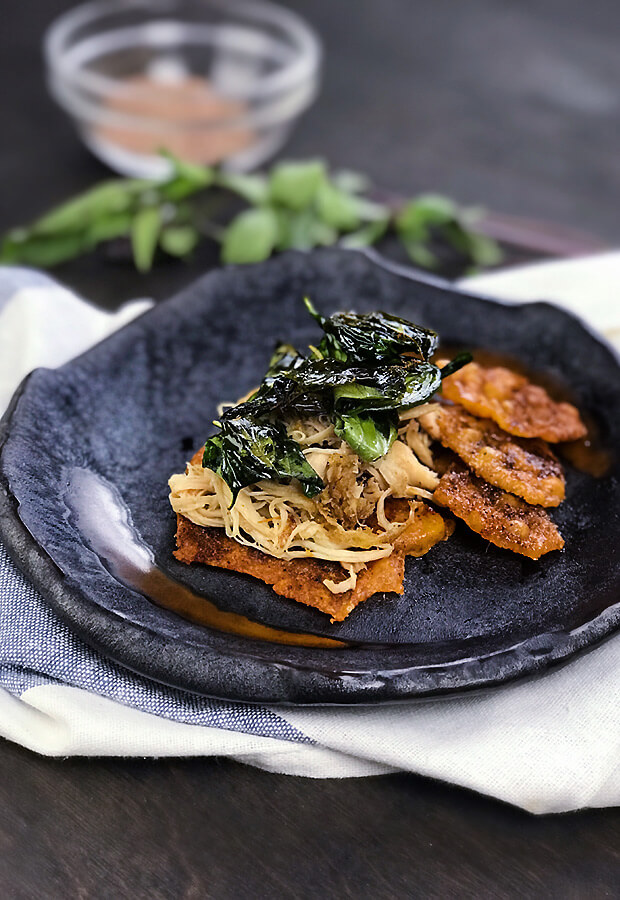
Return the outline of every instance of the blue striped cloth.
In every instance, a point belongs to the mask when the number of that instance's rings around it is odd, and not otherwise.
[[[166,687],[132,673],[108,661],[79,640],[58,617],[10,559],[4,547],[0,545],[0,686],[17,696],[30,688],[46,684],[65,684],[104,696],[117,702],[176,721],[196,725],[203,725],[297,742],[311,742],[306,737],[269,709],[258,706],[212,700]]]

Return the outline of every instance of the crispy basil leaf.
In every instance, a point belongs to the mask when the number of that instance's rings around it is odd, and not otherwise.
[[[308,300],[305,305],[326,332],[318,353],[308,359],[289,344],[277,344],[265,377],[256,393],[244,403],[224,411],[221,418],[221,433],[207,442],[202,464],[218,472],[231,488],[234,500],[241,488],[262,479],[281,481],[297,478],[308,497],[323,489],[323,482],[306,461],[298,444],[288,437],[283,422],[290,416],[326,414],[334,424],[335,431],[363,460],[372,461],[385,455],[397,438],[398,412],[427,401],[441,386],[442,376],[450,374],[470,360],[470,354],[460,354],[442,370],[428,360],[437,343],[437,335],[404,320],[380,313],[365,315],[341,314],[327,318],[321,316]],[[405,355],[418,353],[423,359]]]
[[[294,478],[299,481],[305,494],[311,497],[323,490],[323,481],[306,460],[298,444],[289,438],[283,425],[255,421],[246,417],[239,416],[231,419],[223,419],[220,433],[206,442],[201,465],[219,474],[231,489],[233,505],[240,489],[265,478],[281,482]]]
[[[334,409],[339,413],[346,412],[370,412],[391,409],[403,409],[418,405],[429,399],[441,387],[441,370],[433,364],[419,361],[412,361],[407,365],[382,366],[365,372],[358,369],[348,369],[355,375],[348,384],[336,386],[334,390]]]
[[[442,380],[455,372],[472,361],[473,358],[471,353],[467,351],[463,351],[458,354],[441,369],[441,376]]]
[[[252,398],[240,406],[228,409],[223,414],[222,419],[231,419],[240,414],[251,418],[282,417],[289,413],[313,415],[335,411],[338,415],[402,409],[417,405],[427,400],[441,386],[441,371],[433,364],[415,360],[403,360],[401,364],[374,366],[352,366],[334,359],[295,359],[294,365],[269,375]]]
[[[388,452],[398,435],[397,424],[397,415],[389,414],[368,416],[360,414],[346,414],[336,416],[334,420],[334,429],[337,435],[347,442],[360,458],[368,462],[373,461],[383,456]]]
[[[333,359],[306,359],[295,368],[283,373],[278,379],[293,381],[300,389],[308,393],[333,392],[335,407],[341,407],[346,400],[354,406],[377,409],[392,408],[414,405],[428,398],[441,384],[441,371],[433,364],[416,360],[403,360],[399,364],[385,365],[352,365]]]
[[[428,360],[438,345],[438,337],[436,333],[400,318],[381,312],[373,312],[368,314],[338,313],[330,317],[324,317],[317,312],[310,301],[306,297],[304,301],[308,310],[325,332],[325,338],[318,349],[325,350],[332,357],[341,358],[344,353],[348,362],[383,361],[394,360],[406,353],[418,353],[424,360]]]
[[[284,343],[277,344],[270,360],[268,369],[265,377],[262,383],[271,383],[276,376],[285,371],[296,368],[303,363],[304,358],[292,345]]]

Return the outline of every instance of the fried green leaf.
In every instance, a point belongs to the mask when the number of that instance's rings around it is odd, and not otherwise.
[[[347,362],[381,361],[394,360],[406,353],[416,353],[427,361],[438,346],[438,337],[436,333],[403,319],[381,312],[376,312],[360,315],[353,313],[338,313],[330,317],[324,317],[317,312],[309,300],[305,297],[306,308],[319,324],[325,333],[325,337],[319,349],[336,358],[346,357]]]
[[[281,481],[296,477],[309,497],[322,489],[322,481],[306,462],[300,446],[287,435],[284,422],[302,416],[328,416],[336,432],[366,462],[385,456],[396,439],[400,411],[428,401],[441,387],[442,375],[449,374],[470,360],[469,353],[460,354],[442,371],[428,359],[437,346],[437,335],[410,322],[380,313],[361,315],[350,313],[323,318],[306,299],[305,305],[326,333],[319,352],[314,347],[312,357],[305,357],[289,344],[279,344],[272,355],[266,375],[257,391],[246,402],[222,412],[221,433],[207,442],[203,464],[219,473],[231,489],[234,498],[242,487],[262,479]]]
[[[458,354],[441,369],[441,376],[442,380],[460,369],[472,361],[473,357],[471,353],[467,351],[463,351]]]
[[[297,367],[303,363],[304,357],[292,345],[284,343],[278,343],[271,357],[266,375],[262,383],[268,383],[281,373]]]
[[[336,416],[334,420],[334,429],[337,435],[347,442],[357,455],[364,461],[371,462],[383,456],[388,452],[398,435],[396,418],[389,414],[381,416],[374,416],[358,414],[346,414]]]
[[[313,497],[324,488],[323,481],[306,460],[299,445],[288,436],[283,425],[256,421],[243,416],[223,419],[220,433],[206,442],[202,464],[222,477],[231,490],[233,505],[240,490],[245,487],[265,479],[281,482],[296,479],[307,496]]]
[[[243,414],[251,418],[280,417],[301,412],[310,415],[322,412],[328,414],[367,414],[409,408],[426,401],[441,386],[441,370],[433,364],[416,360],[405,360],[402,365],[360,365],[352,366],[337,360],[296,358],[289,367],[269,374],[252,398],[242,404]],[[240,413],[241,405],[224,411],[223,418],[231,418]]]
[[[441,370],[429,362],[412,360],[406,365],[381,366],[366,370],[354,368],[347,371],[352,377],[348,383],[339,385],[334,388],[334,409],[340,413],[344,411],[351,412],[368,413],[377,411],[407,409],[427,401],[441,386]]]

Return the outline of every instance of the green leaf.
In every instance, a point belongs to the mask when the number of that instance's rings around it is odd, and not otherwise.
[[[381,400],[385,397],[380,388],[370,385],[354,382],[350,382],[343,384],[338,384],[334,389],[334,405],[337,408],[342,400],[355,401],[355,404],[371,401]]]
[[[314,199],[321,184],[325,181],[326,175],[324,163],[318,160],[312,160],[303,162],[283,162],[276,165],[272,169],[269,181],[269,187],[270,197],[273,202],[290,209],[299,211],[307,207]]]
[[[306,460],[299,445],[288,436],[283,425],[255,421],[242,415],[233,418],[229,417],[222,419],[221,433],[205,443],[202,465],[219,474],[231,489],[233,505],[240,489],[264,479],[289,482],[293,477],[299,481],[305,494],[310,497],[320,492],[324,487],[323,481]]]
[[[216,185],[229,190],[235,193],[252,205],[262,205],[266,204],[269,198],[269,187],[267,178],[263,175],[259,174],[244,174],[220,171],[216,173]]]
[[[145,207],[137,212],[132,221],[131,234],[132,251],[136,268],[141,272],[146,272],[151,268],[162,224],[160,209],[153,207]]]
[[[455,250],[476,266],[485,267],[497,264],[503,256],[496,242],[470,229],[480,211],[472,209],[460,209],[451,199],[439,195],[429,194],[419,196],[404,206],[395,220],[395,227],[410,257],[415,264],[426,269],[435,269],[439,264],[439,260],[429,247],[431,243],[442,244]]]
[[[221,418],[221,433],[206,443],[202,464],[219,473],[232,490],[233,501],[241,487],[265,478],[283,482],[297,477],[308,497],[322,490],[323,482],[308,464],[299,445],[288,436],[283,423],[291,416],[328,415],[337,432],[363,460],[371,461],[385,455],[397,437],[399,412],[426,401],[441,388],[442,370],[427,360],[437,345],[438,335],[411,322],[378,312],[362,315],[350,313],[323,317],[305,297],[306,308],[326,333],[319,352],[305,358],[290,344],[279,344],[271,358],[268,371],[257,391],[243,403],[223,411]],[[469,361],[469,354],[460,354],[443,371],[447,374]],[[343,358],[343,346],[355,363]],[[424,359],[411,358],[412,351],[420,354]]]
[[[471,353],[467,351],[462,351],[449,362],[441,368],[441,376],[442,380],[454,373],[472,361],[473,357]]]
[[[57,236],[41,237],[20,237],[24,233],[20,231],[13,231],[5,238],[0,249],[0,263],[7,264],[21,264],[43,268],[48,268],[67,261],[83,253],[90,246],[86,243],[84,234],[61,234]]]
[[[159,244],[162,250],[171,256],[180,257],[185,257],[194,249],[200,239],[200,235],[197,229],[191,225],[169,225],[164,228],[161,233],[159,239]]]
[[[396,219],[396,226],[399,233],[408,235],[412,238],[417,237],[421,228],[427,228],[432,225],[441,225],[455,220],[458,216],[458,208],[450,199],[440,195],[427,194],[416,197],[403,207]]]
[[[225,263],[233,263],[242,264],[262,261],[271,255],[278,239],[278,220],[274,210],[267,208],[248,209],[241,213],[230,223],[223,236],[222,251],[222,258]]]
[[[268,384],[278,375],[289,370],[297,367],[303,362],[304,358],[292,345],[284,343],[279,343],[276,347],[271,357],[266,375],[262,382]]]
[[[331,174],[331,182],[336,188],[349,194],[360,194],[369,190],[370,186],[370,181],[368,177],[362,173],[352,170],[345,169],[336,171]]]
[[[277,250],[284,250],[288,249],[309,250],[317,246],[330,246],[337,240],[337,231],[319,219],[312,207],[298,212],[282,209],[276,211],[278,227]]]
[[[484,268],[498,265],[503,260],[503,253],[497,242],[486,236],[474,233],[469,233],[469,253],[471,260],[476,266]]]
[[[433,253],[422,243],[415,241],[402,240],[408,255],[415,265],[425,269],[435,269],[439,264],[439,258]]]
[[[210,167],[202,166],[182,160],[165,150],[161,150],[161,155],[165,156],[171,162],[173,173],[169,179],[162,183],[154,183],[154,187],[158,190],[161,196],[167,200],[174,201],[182,199],[208,187],[215,182],[215,170]]]
[[[349,363],[387,361],[394,360],[406,353],[418,353],[424,360],[428,360],[438,345],[438,337],[436,333],[401,318],[379,311],[366,314],[341,313],[325,318],[318,313],[306,297],[305,306],[324,331],[327,339],[327,350],[337,349],[344,352]]]
[[[172,203],[177,202],[193,195],[209,187],[212,182],[211,178],[205,178],[202,182],[198,183],[193,179],[188,179],[183,176],[178,176],[172,180],[158,187],[157,192],[160,196],[156,199],[166,200]]]
[[[373,222],[377,222],[391,219],[392,213],[389,207],[384,204],[378,203],[361,196],[355,197],[357,215],[361,221]]]
[[[90,225],[93,220],[110,215],[115,215],[130,210],[135,203],[138,196],[149,187],[150,182],[132,179],[128,180],[119,179],[105,182],[59,206],[36,221],[31,227],[32,233],[37,236],[56,236],[59,232],[78,231]]]
[[[335,433],[347,443],[361,459],[368,462],[373,461],[386,455],[399,433],[393,416],[367,416],[355,414],[345,415],[335,417],[334,424]]]
[[[319,216],[324,223],[339,231],[351,231],[359,227],[360,222],[357,199],[326,181],[320,185],[316,195],[316,208]]]
[[[441,386],[441,371],[431,363],[414,360],[384,365],[373,363],[352,366],[335,359],[303,358],[300,362],[284,370],[268,376],[254,395],[242,405],[243,415],[255,418],[275,417],[279,420],[291,412],[313,415],[334,410],[338,414],[366,414],[412,407],[427,400]],[[227,409],[222,415],[222,419],[238,415],[241,407]]]
[[[366,414],[380,411],[410,408],[428,400],[441,386],[441,370],[429,362],[415,362],[404,365],[376,366],[365,371],[356,368],[343,372],[341,378],[347,376],[353,379],[347,383],[339,383],[334,389],[334,409],[340,414],[349,413]]]
[[[340,239],[339,244],[344,247],[354,249],[369,246],[374,244],[382,238],[386,232],[389,225],[389,218],[385,218],[365,225],[361,228],[344,236]]]
[[[486,211],[484,207],[476,206],[469,206],[459,208],[459,220],[465,229],[471,229],[485,217]]]
[[[110,214],[95,219],[86,230],[85,235],[87,243],[90,247],[94,247],[98,244],[103,242],[130,235],[132,224],[132,215],[128,212],[120,212],[122,213]]]

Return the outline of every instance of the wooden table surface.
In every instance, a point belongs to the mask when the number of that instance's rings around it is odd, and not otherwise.
[[[340,781],[314,781],[268,774],[224,760],[47,760],[6,742],[0,744],[0,895],[4,898],[289,898],[513,897],[591,898],[620,896],[620,811],[602,810],[538,818],[466,791],[409,775]],[[433,189],[504,212],[554,221],[596,234],[612,243],[620,241],[620,50],[620,6],[613,0],[517,0],[511,3],[488,0],[414,2],[410,0],[295,0],[290,4],[314,22],[326,45],[325,83],[319,101],[303,120],[286,150],[296,156],[323,155],[335,165],[359,168],[387,188],[406,193]],[[49,20],[70,5],[62,0],[30,0],[5,5],[0,30],[0,94],[2,109],[0,229],[28,220],[42,209],[103,175],[104,169],[81,148],[64,116],[46,96],[40,57],[40,37]],[[59,269],[58,276],[110,309],[132,296],[166,297],[213,263],[213,253],[205,249],[191,265],[169,265],[142,279],[127,267],[105,265],[98,256]]]

